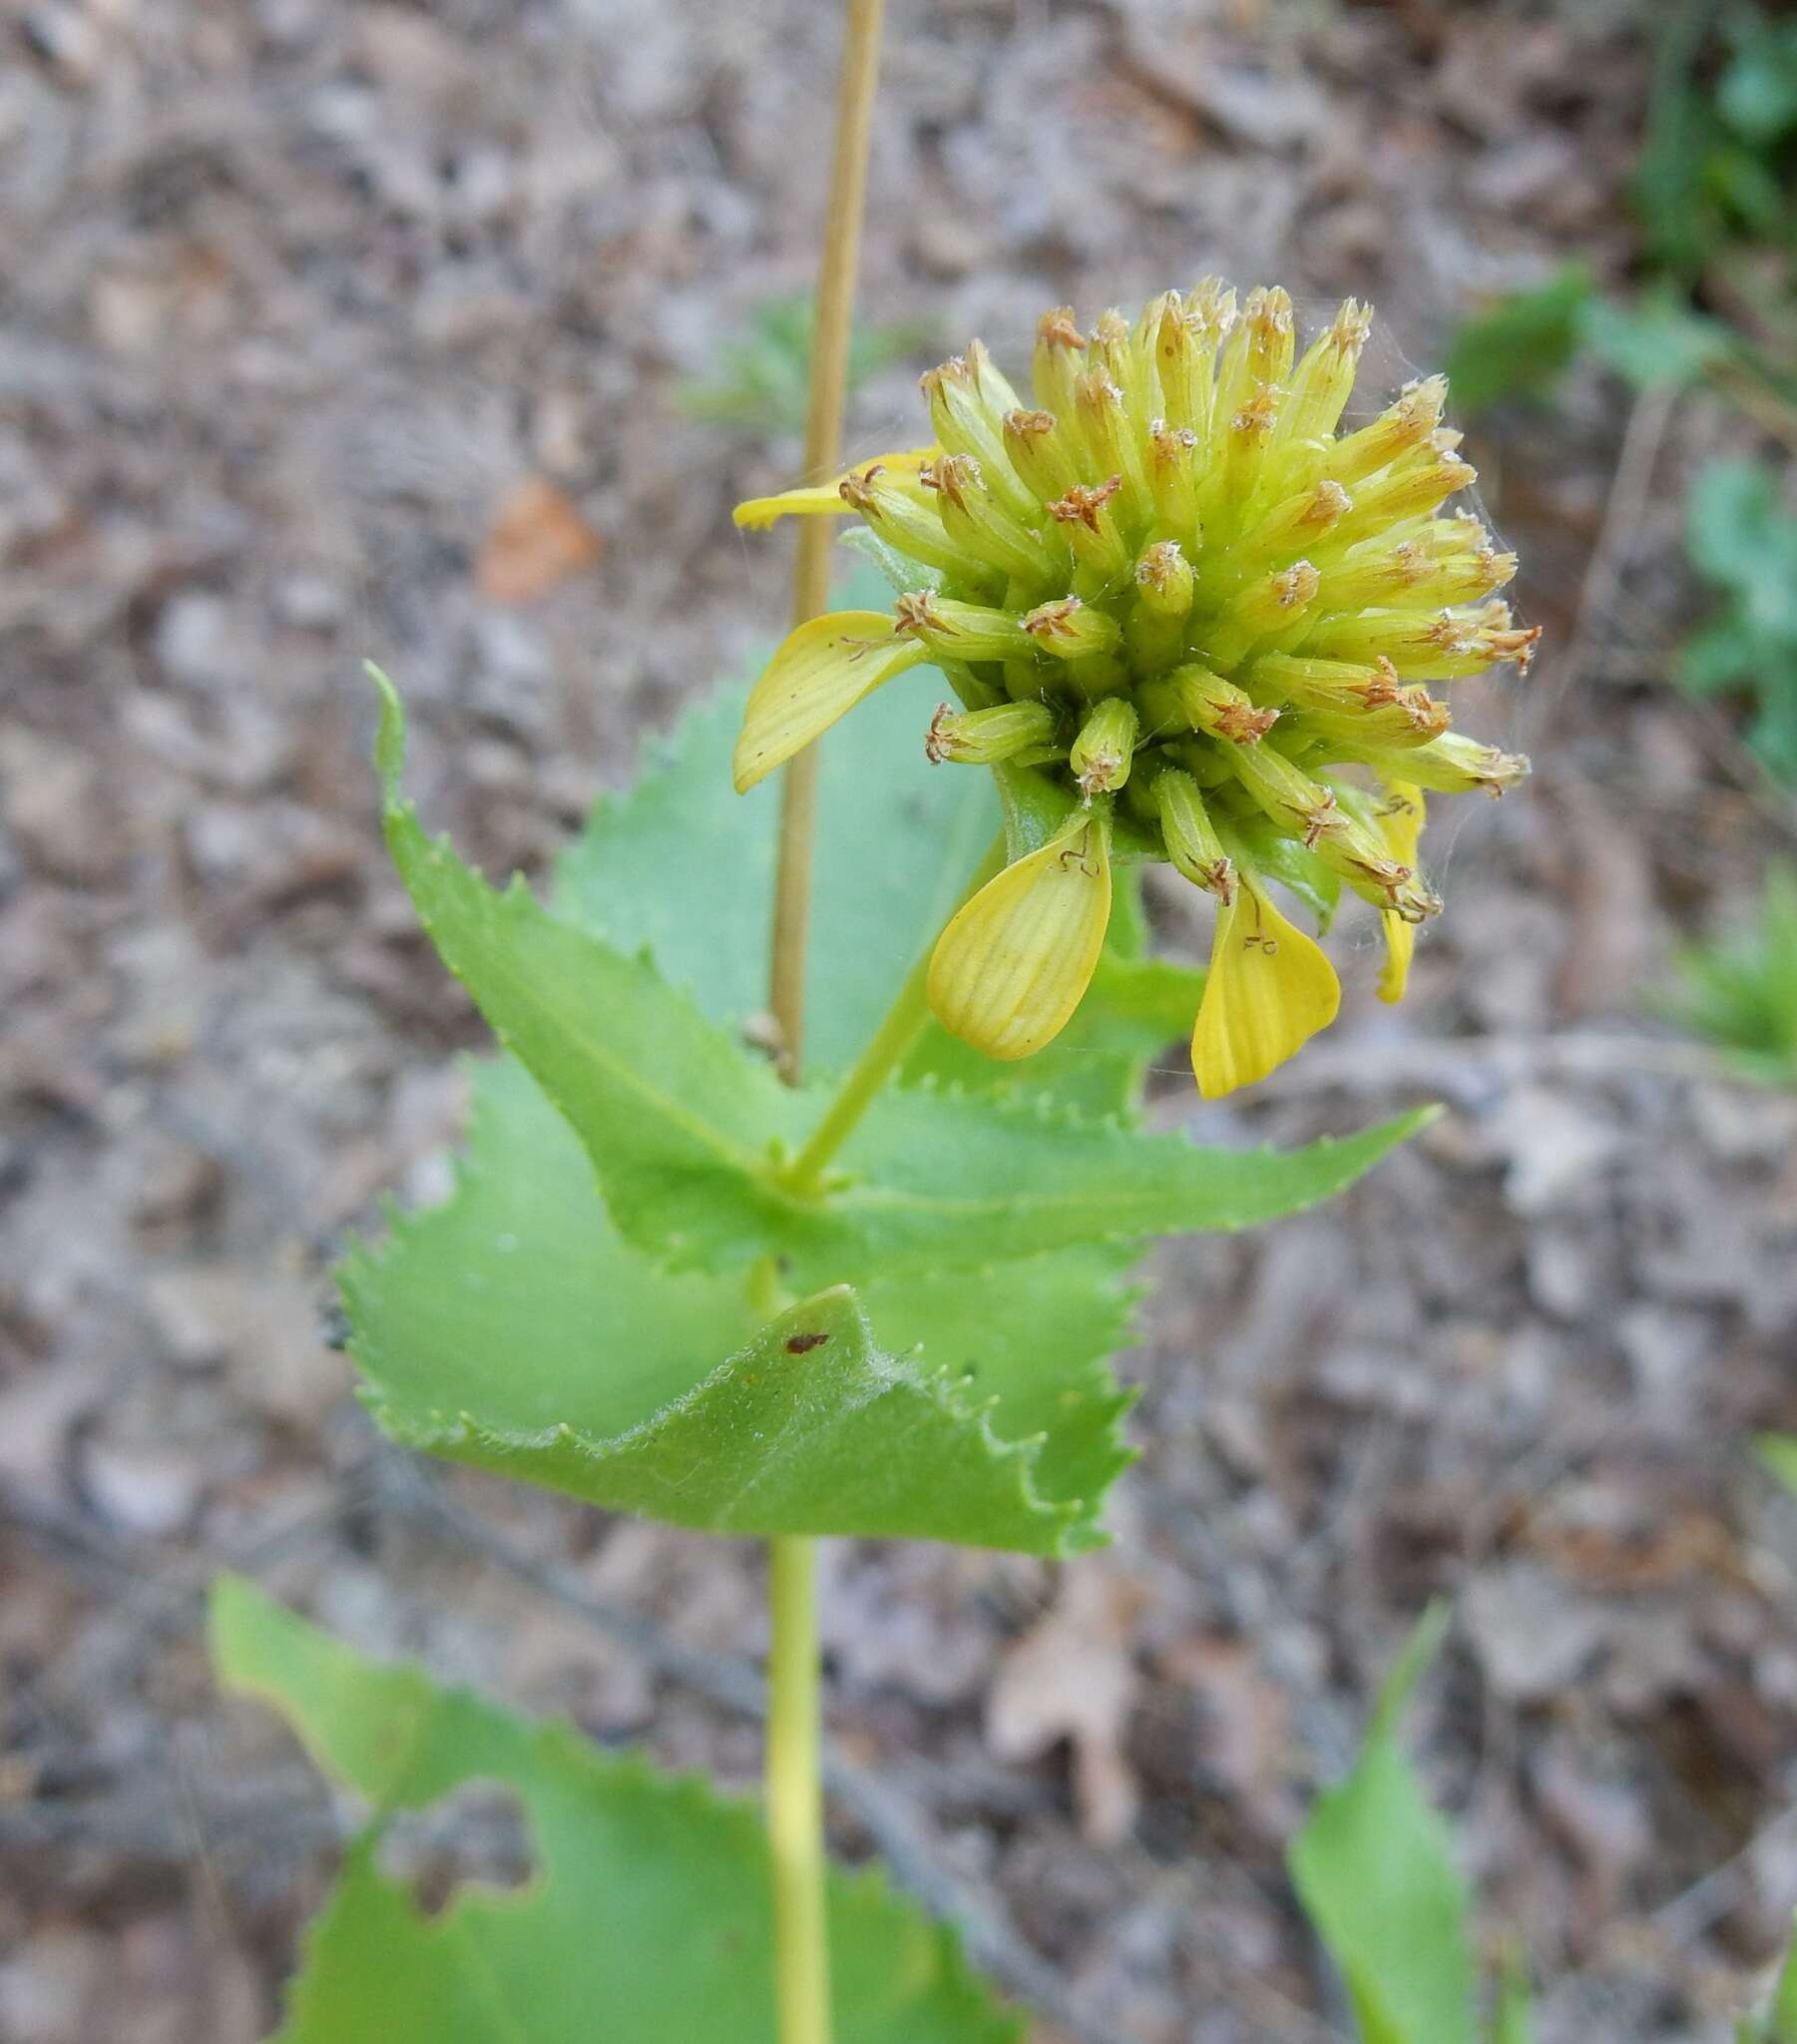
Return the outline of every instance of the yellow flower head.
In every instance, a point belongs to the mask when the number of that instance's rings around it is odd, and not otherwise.
[[[1191,1050],[1199,1089],[1211,1098],[1263,1077],[1335,1016],[1340,987],[1324,953],[1273,906],[1268,881],[1344,883],[1379,908],[1388,948],[1381,997],[1401,998],[1417,925],[1441,907],[1418,865],[1425,792],[1504,791],[1529,764],[1455,733],[1442,685],[1532,657],[1536,638],[1496,595],[1517,569],[1475,516],[1448,506],[1475,478],[1442,420],[1447,385],[1439,376],[1413,382],[1367,424],[1341,430],[1372,313],[1351,299],[1300,354],[1289,297],[1275,286],[1238,294],[1211,278],[1154,300],[1132,321],[1111,310],[1086,334],[1065,307],[1039,321],[1028,404],[977,342],[922,379],[936,442],[862,465],[834,483],[740,505],[737,523],[758,528],[786,515],[857,514],[900,592],[892,613],[846,612],[801,626],[781,647],[752,691],[734,764],[738,788],[749,788],[882,683],[927,660],[961,697],[928,722],[929,758],[990,766],[1031,830],[1013,830],[1014,862],[959,911],[939,940],[928,989],[943,1025],[998,1058],[1024,1058],[1051,1040],[1077,1009],[1104,943],[1115,858],[1161,857],[1218,901],[1216,936]]]

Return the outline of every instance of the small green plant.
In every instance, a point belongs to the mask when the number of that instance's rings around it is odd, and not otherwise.
[[[677,407],[689,417],[764,436],[799,431],[805,424],[815,314],[814,299],[808,293],[767,298],[750,311],[742,337],[720,344],[711,373],[683,381],[676,394]],[[921,320],[887,322],[852,336],[849,346],[846,388],[851,391],[883,367],[906,358],[929,343],[931,328]]]
[[[1480,2019],[1480,1985],[1471,1930],[1471,1896],[1454,1860],[1453,1840],[1400,1744],[1402,1718],[1445,1633],[1450,1611],[1441,1604],[1425,1616],[1386,1678],[1355,1765],[1349,1775],[1322,1794],[1289,1851],[1290,1871],[1300,1899],[1345,1981],[1364,2044],[1529,2044],[1531,2025],[1527,1975],[1515,1962],[1501,1972],[1491,2025]]]
[[[1385,1680],[1357,1761],[1346,1779],[1322,1793],[1288,1854],[1291,1875],[1303,1906],[1343,1977],[1363,2044],[1533,2044],[1535,2028],[1527,1965],[1514,1944],[1503,1953],[1485,2020],[1472,1923],[1472,1898],[1455,1861],[1453,1837],[1400,1745],[1401,1719],[1447,1628],[1449,1610],[1441,1604],[1426,1614]],[[1765,2008],[1737,2025],[1736,2044],[1797,2044],[1797,1943],[1794,1939]],[[1766,1436],[1760,1446],[1770,1466],[1797,1490],[1797,1437]]]
[[[1797,1086],[1797,867],[1779,863],[1768,872],[1754,923],[1736,933],[1686,947],[1675,960],[1683,991],[1671,1001],[1671,1012],[1688,1028],[1718,1046],[1742,1073],[1770,1084]]]
[[[1465,319],[1449,344],[1449,366],[1462,406],[1472,414],[1501,401],[1544,401],[1574,359],[1594,356],[1642,391],[1675,392],[1702,380],[1732,399],[1748,416],[1789,442],[1797,417],[1797,24],[1763,7],[1693,2],[1665,16],[1658,29],[1646,136],[1633,197],[1641,231],[1639,282],[1632,290],[1603,289],[1585,265],[1572,262],[1536,288],[1503,295]],[[1747,741],[1774,775],[1797,781],[1797,520],[1780,508],[1777,474],[1754,462],[1721,459],[1702,468],[1690,492],[1688,551],[1697,574],[1721,596],[1720,608],[1688,643],[1672,674],[1677,685],[1694,694],[1739,696],[1751,705]]]
[[[1766,6],[1735,4],[1719,9],[1709,0],[1689,0],[1664,23],[1657,41],[1646,134],[1634,192],[1652,261],[1671,276],[1690,282],[1719,265],[1733,269],[1744,243],[1780,245],[1790,254],[1794,217],[1790,176],[1793,142],[1797,140],[1797,28],[1783,12]]]

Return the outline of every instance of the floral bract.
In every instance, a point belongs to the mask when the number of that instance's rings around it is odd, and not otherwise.
[[[1388,952],[1380,994],[1401,997],[1417,925],[1441,907],[1417,861],[1426,790],[1503,792],[1529,764],[1452,731],[1451,705],[1428,689],[1531,657],[1536,639],[1496,596],[1517,567],[1473,514],[1444,509],[1475,477],[1442,420],[1445,380],[1415,381],[1367,425],[1340,431],[1372,315],[1352,299],[1298,357],[1290,299],[1276,286],[1237,293],[1212,279],[1153,300],[1133,323],[1112,310],[1085,336],[1065,308],[1039,321],[1028,406],[978,342],[923,378],[937,443],[870,462],[838,480],[739,506],[740,525],[852,510],[917,579],[888,613],[846,612],[803,624],[781,646],[751,694],[734,763],[744,790],[791,757],[876,687],[928,660],[962,699],[937,711],[923,736],[930,758],[1036,774],[1067,806],[1066,824],[992,880],[943,931],[929,977],[931,1003],[946,1028],[995,1057],[1021,1058],[1050,1042],[1076,1010],[1103,944],[1117,814],[1219,905],[1210,972],[1191,1042],[1194,1076],[1208,1098],[1262,1078],[1335,1017],[1340,987],[1324,953],[1275,908],[1266,886],[1306,866],[1328,884],[1344,883],[1380,909]]]

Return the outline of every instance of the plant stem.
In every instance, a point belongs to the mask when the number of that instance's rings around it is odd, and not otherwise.
[[[766,1790],[771,1861],[777,2020],[780,2044],[830,2044],[831,2021],[821,1779],[814,1543],[795,1536],[770,1542],[770,1703],[766,1756]],[[838,466],[854,282],[863,210],[883,0],[849,0],[837,103],[835,137],[812,339],[805,458],[806,481],[822,480]],[[801,1065],[817,766],[815,745],[789,763],[782,778],[770,968],[770,1005],[778,1027],[781,1075],[793,1083]],[[827,604],[832,520],[801,520],[794,567],[792,619],[795,626],[822,612]]]
[[[829,2044],[830,2018],[822,1796],[819,1766],[820,1716],[816,1598],[816,1542],[808,1537],[786,1537],[770,1541],[771,1644],[765,1769],[773,1883],[776,1996],[780,2044]]]
[[[824,1170],[915,1043],[928,1018],[926,991],[930,952],[927,948],[918,958],[892,1005],[808,1139],[779,1178],[782,1189],[801,1198],[814,1195],[819,1189]],[[991,845],[965,890],[964,900],[996,874],[1004,865],[1006,840],[1002,831]]]
[[[834,154],[816,299],[810,363],[804,475],[807,483],[825,480],[839,467],[854,282],[863,210],[883,0],[849,0],[837,105]],[[780,1070],[790,1081],[798,1072],[802,1052],[806,963],[818,759],[815,743],[792,760],[782,774],[770,979],[770,1006],[779,1030]],[[790,620],[795,628],[826,609],[834,520],[799,519]]]

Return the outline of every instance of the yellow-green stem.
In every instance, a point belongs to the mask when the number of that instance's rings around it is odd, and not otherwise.
[[[822,1798],[819,1765],[820,1717],[816,1599],[816,1542],[804,1536],[770,1541],[770,1618],[769,1701],[765,1764],[774,1904],[776,1997],[780,2044],[826,2044],[830,2034],[829,1978]]]
[[[818,1192],[825,1169],[874,1100],[905,1059],[928,1019],[927,981],[931,952],[927,948],[916,961],[892,1006],[841,1085],[821,1120],[780,1178],[784,1190],[805,1198]],[[1006,842],[1003,832],[992,843],[965,891],[968,897],[997,873],[1004,865]]]
[[[838,100],[830,189],[816,299],[809,382],[804,481],[824,481],[839,468],[855,273],[864,204],[883,0],[849,0]],[[814,744],[791,761],[782,775],[770,975],[770,1007],[778,1027],[782,1075],[795,1079],[801,1060],[818,755]],[[826,609],[834,520],[800,519],[793,575],[792,625],[797,627]]]
[[[770,1543],[770,1705],[765,1761],[773,1901],[777,2022],[780,2044],[830,2044],[831,2023],[821,1781],[814,1545],[808,1538],[781,1538]],[[883,0],[849,0],[837,104],[835,140],[813,332],[806,441],[806,480],[822,480],[838,466],[854,282],[864,199]],[[790,1084],[798,1077],[802,1051],[817,760],[814,746],[792,761],[783,772],[770,963],[770,1005],[778,1029],[780,1069]],[[803,520],[794,568],[792,617],[795,625],[821,613],[827,604],[832,521]]]

